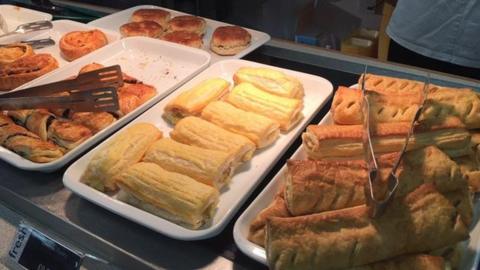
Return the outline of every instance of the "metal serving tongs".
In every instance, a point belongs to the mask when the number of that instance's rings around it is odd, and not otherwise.
[[[381,216],[384,212],[388,204],[394,196],[398,186],[399,182],[396,172],[403,158],[408,146],[409,140],[413,133],[415,126],[418,121],[424,106],[428,93],[430,78],[429,73],[427,76],[427,80],[424,84],[421,102],[412,120],[410,128],[406,136],[404,145],[387,179],[387,191],[383,199],[377,199],[375,195],[375,184],[378,179],[378,167],[372,145],[371,140],[371,134],[369,112],[370,111],[368,97],[365,89],[364,80],[366,74],[367,66],[363,74],[362,85],[363,106],[362,106],[364,118],[364,136],[363,144],[366,152],[365,153],[366,160],[369,172],[369,179],[366,191],[367,204],[369,207],[369,213],[370,217],[375,218]]]
[[[11,35],[16,34],[23,34],[36,31],[51,29],[54,25],[49,21],[37,21],[35,22],[27,23],[20,25],[14,30],[10,32],[0,35],[0,38]]]
[[[123,78],[120,66],[116,65],[80,74],[74,79],[65,80],[15,91],[0,95],[0,110],[17,110],[22,109],[45,108],[53,109],[56,108],[68,108],[77,111],[86,111],[90,112],[101,111],[117,111],[119,107],[117,92],[117,88],[123,85]]]
[[[52,39],[50,38],[47,38],[43,39],[31,40],[16,42],[18,43],[22,43],[30,45],[33,49],[39,49],[55,45],[55,41]],[[9,44],[0,44],[0,47],[6,47],[11,45],[15,43],[11,43]]]

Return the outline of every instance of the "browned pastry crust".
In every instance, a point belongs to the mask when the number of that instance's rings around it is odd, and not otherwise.
[[[151,8],[153,9],[139,9],[133,12],[131,19],[133,22],[152,21],[153,21],[162,26],[162,28],[166,29],[171,16],[170,12],[167,11],[162,9],[155,9]]]
[[[46,141],[47,139],[48,128],[50,124],[55,118],[51,113],[46,110],[39,109],[41,110],[33,110],[29,115],[25,122],[25,127],[30,131],[34,133],[39,136],[42,140]]]
[[[58,145],[64,147],[67,151],[72,149],[76,147],[83,142],[92,136],[92,132],[86,127],[82,125],[77,124],[71,121],[61,120],[54,120],[51,124],[48,129],[48,138],[54,142]]]
[[[144,21],[140,22],[133,22],[127,23],[121,26],[120,28],[120,32],[123,37],[138,36],[144,36],[154,38],[160,38],[163,34],[164,30],[161,25],[155,22],[151,21]]]
[[[286,218],[272,217],[267,222],[267,229],[266,250],[268,263],[271,269],[341,269],[359,266],[395,257],[404,254],[425,252],[453,244],[468,238],[470,224],[463,219],[464,214],[471,215],[472,208],[464,208],[464,204],[471,205],[470,198],[463,193],[455,192],[445,196],[440,193],[431,185],[426,184],[401,199],[392,201],[384,215],[374,220],[369,218],[367,206],[359,206],[340,210],[305,216]]]
[[[251,41],[251,36],[249,32],[243,28],[238,26],[222,26],[217,28],[216,28],[212,36],[210,47],[212,51],[220,55],[235,55],[249,46]]]
[[[4,65],[0,66],[0,91],[4,91],[11,90],[21,85],[45,74],[59,67],[56,59],[49,54],[37,54],[35,55],[27,56],[19,59],[11,63]]]
[[[84,66],[80,69],[79,74],[81,74],[92,71],[100,69],[104,67],[104,65],[94,62],[89,64],[88,64]]]
[[[147,84],[139,83],[132,84],[128,83],[125,83],[122,87],[118,89],[119,92],[127,94],[131,94],[137,96],[139,100],[139,104],[137,105],[140,105],[144,103],[152,98],[157,94],[156,89],[155,87]]]
[[[101,31],[97,29],[87,31],[76,31],[70,32],[62,36],[59,42],[59,47],[63,57],[68,61],[72,61],[83,56],[108,44],[108,40],[105,34]]]
[[[177,16],[171,19],[168,23],[168,32],[182,31],[191,32],[198,34],[199,36],[203,36],[204,32],[205,32],[206,22],[203,18],[198,17],[189,15],[184,15],[180,16]]]
[[[10,123],[2,125],[0,125],[0,144],[4,144],[8,139],[14,136],[26,136],[39,139],[39,137],[33,133],[27,130],[21,126],[17,125],[12,122],[10,122]]]
[[[196,33],[192,32],[184,31],[173,31],[175,32],[170,32],[165,34],[162,38],[164,40],[184,45],[196,48],[201,48],[203,45],[203,41],[201,36]]]
[[[33,49],[30,45],[23,43],[17,43],[15,44],[11,44],[4,46],[0,47],[0,65],[8,64],[13,62],[21,58],[32,55],[34,54]]]
[[[123,116],[134,110],[139,106],[140,106],[140,98],[137,96],[131,93],[125,92],[118,92],[119,110],[118,115]]]
[[[0,114],[0,127],[5,126],[9,124],[13,124],[13,122],[11,118],[1,113]],[[0,143],[1,145],[1,140]]]
[[[409,255],[397,257],[392,259],[378,262],[363,266],[355,267],[348,269],[351,270],[414,270],[443,270],[447,269],[445,261],[443,257],[439,256],[435,256],[424,254],[416,254],[414,255]]]
[[[85,126],[94,134],[104,129],[117,119],[111,114],[107,112],[75,112],[71,114],[71,119],[74,123]]]
[[[310,125],[302,136],[304,146],[310,159],[321,159],[325,158],[334,159],[359,159],[363,157],[363,145],[362,143],[363,125]],[[470,133],[464,128],[462,123],[458,119],[453,117],[445,120],[442,124],[431,126],[418,126],[415,131],[408,146],[409,150],[421,148],[430,145],[435,145],[452,157],[465,155],[471,153],[470,142]],[[373,146],[376,153],[383,153],[396,152],[401,150],[404,144],[406,135],[410,127],[410,122],[400,122],[398,123],[378,123],[374,129],[373,140]]]

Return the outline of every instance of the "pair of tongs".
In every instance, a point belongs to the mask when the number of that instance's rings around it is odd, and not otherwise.
[[[55,45],[55,41],[52,39],[50,38],[46,38],[44,39],[30,40],[18,42],[16,43],[23,43],[29,45],[34,49],[39,49]],[[0,47],[6,47],[11,45],[15,43],[11,43],[9,44],[0,44]]]
[[[0,95],[0,110],[12,110],[42,108],[54,109],[61,108],[66,108],[81,112],[112,111],[117,111],[119,107],[117,92],[117,88],[123,86],[123,81],[122,72],[119,65],[116,65],[80,74],[74,79],[65,80],[28,88]]]
[[[423,88],[421,102],[417,109],[408,132],[405,138],[405,142],[403,147],[389,174],[387,181],[387,189],[386,194],[382,194],[382,200],[376,197],[375,187],[379,180],[380,181],[378,173],[378,166],[373,148],[371,136],[370,107],[367,90],[365,88],[365,78],[367,69],[366,65],[362,78],[361,88],[363,101],[362,99],[363,123],[364,131],[362,136],[365,155],[365,160],[367,164],[368,172],[368,184],[366,187],[366,199],[370,217],[377,218],[383,214],[388,204],[394,196],[398,186],[399,182],[396,172],[403,158],[408,146],[409,140],[419,119],[424,107],[428,92],[430,81],[429,74]]]
[[[0,38],[16,34],[22,34],[39,31],[51,29],[53,26],[52,22],[44,20],[45,21],[39,21],[28,23],[22,24],[16,27],[16,29],[10,32],[8,32],[2,35],[0,35]]]

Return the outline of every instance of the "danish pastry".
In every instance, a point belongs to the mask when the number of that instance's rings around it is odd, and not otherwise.
[[[104,46],[108,44],[108,40],[105,34],[101,31],[97,29],[87,31],[76,31],[70,32],[66,34],[60,39],[59,43],[59,47],[63,57],[68,61],[72,61],[83,56]]]

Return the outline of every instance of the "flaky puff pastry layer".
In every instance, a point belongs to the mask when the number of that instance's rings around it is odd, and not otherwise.
[[[246,111],[249,111],[260,114],[273,120],[278,122],[282,131],[288,131],[298,123],[303,117],[302,113],[303,105],[303,101],[301,100],[276,96],[262,90],[249,83],[241,83],[233,88],[233,90],[226,96],[225,100],[236,107]]]
[[[228,184],[234,172],[233,155],[225,152],[206,149],[177,142],[169,138],[163,138],[152,145],[145,154],[143,161],[157,164],[167,170],[183,174],[203,183],[219,189]]]
[[[170,134],[171,138],[182,143],[207,149],[222,151],[233,154],[234,158],[234,162],[238,163],[250,160],[252,157],[256,148],[255,144],[247,138],[243,136],[226,130],[199,117],[189,116],[179,121],[175,126],[173,130]]]
[[[364,154],[362,139],[363,129],[363,125],[310,125],[302,136],[304,146],[310,159],[362,159]],[[470,140],[470,133],[466,130],[458,119],[454,118],[449,118],[446,122],[441,125],[416,129],[409,142],[408,146],[408,150],[416,149],[431,145],[435,145],[452,157],[462,156],[471,153]],[[405,137],[410,127],[411,122],[401,122],[397,123],[380,123],[376,125],[374,132],[372,141],[374,150],[377,154],[393,152],[397,152],[401,150],[405,142]]]
[[[213,102],[206,106],[201,115],[202,118],[219,126],[229,131],[245,136],[256,144],[257,148],[261,148],[266,147],[274,143],[274,142],[279,136],[279,124],[276,122],[264,116],[251,112],[246,111],[239,109],[228,103],[220,101]]]
[[[303,86],[298,79],[287,75],[280,71],[274,69],[262,67],[243,67],[234,72],[233,79],[236,85],[245,82],[250,83],[262,90],[278,96],[301,99],[304,95],[304,91]]]
[[[168,171],[153,163],[140,162],[131,166],[115,178],[118,185],[126,195],[120,195],[118,198],[142,209],[170,220],[174,222],[193,229],[197,229],[211,220],[215,211],[219,198],[219,194],[217,190],[209,186],[199,182],[185,175]]]
[[[272,217],[267,222],[267,233],[266,246],[267,260],[271,269],[343,269],[367,264],[395,257],[404,254],[425,252],[451,245],[468,238],[470,224],[464,221],[463,215],[468,212],[471,216],[472,208],[470,197],[463,192],[454,192],[444,196],[435,189],[433,185],[426,184],[421,186],[407,196],[391,202],[383,215],[375,219],[368,218],[368,209],[365,205],[340,210],[311,215],[289,218]]]
[[[162,137],[162,132],[157,128],[151,124],[145,123],[137,123],[121,132],[114,138],[110,140],[100,149],[95,154],[90,161],[85,172],[81,177],[81,181],[100,191],[112,191],[117,190],[117,186],[113,177],[120,173],[130,166],[140,161],[149,147],[157,140]]]
[[[211,78],[213,79],[208,79],[201,82],[192,88],[181,93],[174,99],[169,102],[166,106],[163,116],[166,120],[172,124],[174,124],[183,117],[190,116],[198,116],[202,111],[210,102],[218,100],[225,95],[228,91],[230,84],[229,82],[221,78]]]

